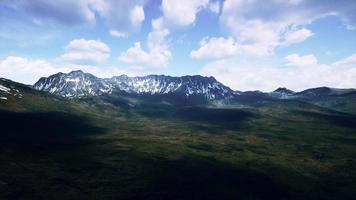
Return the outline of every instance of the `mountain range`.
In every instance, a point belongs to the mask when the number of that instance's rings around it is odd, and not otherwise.
[[[213,77],[205,77],[201,75],[176,77],[161,75],[152,75],[137,77],[129,77],[125,75],[117,76],[110,78],[99,78],[91,74],[79,70],[68,73],[59,73],[46,77],[41,78],[32,86],[37,90],[48,92],[61,97],[70,98],[85,98],[97,96],[114,96],[118,94],[122,96],[134,96],[138,98],[149,97],[153,97],[170,102],[180,103],[184,105],[197,104],[217,104],[221,105],[238,104],[242,106],[256,106],[267,102],[279,100],[287,100],[302,101],[342,111],[348,111],[353,107],[356,100],[356,89],[339,89],[323,87],[309,89],[299,92],[295,92],[286,88],[279,88],[272,92],[250,91],[243,92],[233,90],[218,81]]]
[[[59,73],[53,75],[46,78],[42,78],[33,85],[35,89],[44,91],[64,97],[68,97],[73,98],[77,97],[94,96],[105,94],[110,94],[116,91],[122,91],[131,94],[149,94],[153,95],[178,94],[188,97],[193,96],[203,96],[208,100],[227,98],[231,97],[234,93],[231,89],[225,86],[212,77],[192,76],[173,77],[161,75],[151,75],[140,77],[129,77],[124,75],[101,79],[91,74],[79,71],[73,71],[67,74]]]
[[[356,89],[337,89],[324,87],[309,89],[299,92],[295,92],[286,88],[279,88],[274,91],[269,93],[265,93],[258,91],[246,91],[248,92],[234,91],[218,81],[213,77],[205,77],[200,75],[176,77],[161,75],[152,75],[137,77],[129,77],[125,75],[117,76],[110,78],[99,78],[89,73],[78,70],[67,73],[59,73],[46,77],[40,78],[33,86],[35,89],[44,91],[64,97],[75,98],[89,96],[95,96],[105,94],[109,94],[115,91],[122,91],[134,94],[165,94],[174,93],[184,95],[188,97],[194,95],[200,95],[210,100],[219,99],[230,98],[234,96],[256,94],[273,98],[282,99],[286,99],[331,96],[338,96],[352,94],[356,93]]]

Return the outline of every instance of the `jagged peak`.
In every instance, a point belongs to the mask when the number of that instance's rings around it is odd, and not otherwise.
[[[291,90],[284,87],[279,87],[281,88],[278,88],[272,92],[278,93],[281,93],[294,94],[295,92]]]
[[[213,76],[212,76],[208,77],[208,78],[213,81],[217,81],[215,77]]]
[[[86,74],[81,70],[74,70],[68,73],[69,74]]]
[[[186,76],[181,76],[181,78],[186,78],[190,79],[188,78],[193,79],[207,79],[207,80],[211,78],[212,77],[208,77],[200,75],[184,75]],[[214,79],[215,81],[215,78]]]
[[[140,78],[138,79],[147,78],[157,78],[174,79],[202,79],[214,81],[219,82],[212,76],[208,77],[199,75],[193,75],[177,76],[173,76],[160,74],[160,75],[155,74],[151,74],[144,76],[128,76],[124,74],[117,76],[113,76],[112,79],[129,78]],[[109,77],[108,79],[110,79]]]
[[[47,77],[41,77],[41,79],[46,79],[47,78],[61,76],[65,74],[66,73],[60,72],[53,74]]]

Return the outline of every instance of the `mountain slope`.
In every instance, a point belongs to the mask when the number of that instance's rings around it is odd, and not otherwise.
[[[20,111],[36,111],[36,112],[52,110],[61,110],[63,105],[65,104],[66,100],[50,94],[45,92],[39,91],[34,89],[30,86],[15,82],[5,79],[0,79],[0,109],[19,112]]]
[[[318,88],[313,88],[309,89],[296,93],[290,94],[287,99],[301,101],[306,102],[323,107],[349,113],[356,113],[356,89],[340,89],[324,87],[320,87]]]
[[[241,92],[232,99],[229,103],[235,104],[239,104],[243,106],[260,106],[268,103],[282,101],[293,101],[304,102],[312,104],[334,110],[349,113],[356,114],[356,89],[342,89],[323,87],[313,88],[309,89],[299,92],[295,92],[286,88],[279,88],[272,92],[268,93],[257,91],[253,91]]]
[[[19,89],[15,86],[20,84],[13,84],[15,83],[11,81],[6,79],[1,78],[0,81],[0,101],[8,101],[9,98],[22,98],[22,95],[19,90]]]

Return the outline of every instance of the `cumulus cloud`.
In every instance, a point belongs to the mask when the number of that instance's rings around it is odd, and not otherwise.
[[[313,35],[312,31],[305,28],[301,28],[303,29],[296,30],[286,34],[284,39],[286,40],[284,42],[286,46],[291,44],[298,43],[302,42]]]
[[[285,57],[285,64],[278,67],[272,64],[266,65],[266,63],[253,63],[255,64],[240,62],[240,63],[233,60],[221,60],[212,62],[206,65],[201,71],[202,74],[208,76],[214,76],[220,81],[236,90],[253,90],[272,91],[279,87],[285,87],[297,91],[303,90],[309,88],[325,86],[340,88],[356,88],[356,54],[331,64],[321,64],[314,55],[306,55],[302,56],[297,54],[293,54]]]
[[[60,60],[69,62],[78,63],[100,63],[106,61],[110,56],[111,49],[104,43],[99,40],[95,40],[75,39],[77,40],[72,40],[65,48],[65,52],[64,54],[60,56]]]
[[[141,25],[140,24],[145,18],[143,7],[137,5],[133,7],[130,11],[130,20],[133,25],[137,27],[137,26]]]
[[[280,46],[288,45],[303,41],[312,35],[311,31],[302,27],[308,24],[319,18],[330,15],[338,16],[343,20],[345,24],[352,25],[356,24],[356,16],[354,10],[356,10],[356,4],[351,0],[342,0],[338,1],[324,0],[291,0],[287,1],[277,0],[270,0],[266,1],[258,0],[251,1],[245,0],[225,0],[222,10],[221,22],[224,27],[237,39],[239,44],[249,53],[254,53],[258,55],[269,55],[273,53],[274,49]]]
[[[233,37],[225,38],[221,37],[217,38],[205,38],[200,42],[200,46],[198,50],[193,50],[190,54],[191,57],[199,59],[202,58],[224,58],[237,55],[240,53],[246,53],[254,55],[259,55],[261,56],[269,54],[273,51],[274,47],[269,46],[269,40],[262,41],[261,39],[259,44],[244,44],[240,45]],[[298,30],[289,32],[285,34],[283,41],[277,44],[277,42],[275,45],[285,46],[301,42],[312,36],[314,34],[310,30],[303,28]]]
[[[200,48],[191,52],[190,56],[194,58],[220,58],[235,55],[238,51],[239,50],[238,46],[233,38],[225,38],[221,37],[217,38],[214,37],[210,38],[204,38],[200,43]]]
[[[140,42],[136,42],[133,47],[130,48],[119,56],[119,61],[132,66],[144,68],[148,69],[153,68],[159,68],[166,67],[170,58],[171,58],[171,53],[168,46],[165,41],[165,38],[169,33],[167,29],[162,30],[156,30],[150,33],[149,32],[147,44],[148,51],[143,50]]]
[[[126,34],[131,31],[135,31],[139,29],[141,25],[145,18],[143,6],[143,1],[139,0],[133,0],[129,1],[125,0],[87,0],[89,6],[103,18],[107,25],[113,29],[122,33]]]
[[[183,27],[188,26],[192,24],[196,21],[196,15],[201,9],[206,8],[209,4],[209,0],[184,0],[178,1],[166,0],[162,0],[162,3],[161,8],[163,13],[162,20],[162,25],[166,27],[172,28],[173,27]]]
[[[96,22],[96,17],[100,17],[111,29],[115,29],[121,32],[126,33],[137,30],[141,25],[145,18],[143,7],[143,0],[134,0],[130,1],[124,0],[78,0],[74,1],[70,0],[59,0],[55,1],[39,0],[5,0],[0,2],[0,7],[11,7],[15,12],[24,16],[25,17],[31,17],[37,22],[43,23],[44,22],[57,22],[61,24],[72,26],[76,25],[93,24]]]
[[[148,34],[147,43],[147,50],[144,50],[140,42],[136,42],[133,47],[131,47],[120,55],[118,59],[121,62],[138,68],[145,69],[166,67],[172,56],[167,39],[172,29],[184,28],[195,23],[197,13],[202,9],[207,7],[209,3],[209,0],[184,0],[178,1],[166,0],[162,0],[161,6],[162,16],[152,20],[152,31]]]
[[[114,37],[125,38],[129,36],[125,33],[124,33],[113,29],[109,31],[109,34]]]
[[[65,67],[53,67],[51,64],[44,60],[39,59],[35,60],[30,60],[26,58],[14,56],[10,56],[0,61],[0,77],[4,77],[12,80],[27,84],[32,84],[36,82],[40,77],[47,76],[59,72],[59,71],[66,72],[70,71],[70,69]]]

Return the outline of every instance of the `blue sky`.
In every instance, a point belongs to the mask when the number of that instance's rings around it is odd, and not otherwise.
[[[133,76],[151,74],[164,74],[176,76],[198,74],[216,77],[218,80],[236,90],[255,90],[270,91],[280,87],[287,87],[297,91],[313,87],[325,86],[341,88],[356,88],[356,12],[356,2],[352,0],[202,0],[80,0],[75,1],[67,0],[48,1],[44,0],[2,0],[0,4],[0,76],[28,84],[32,84],[41,77],[61,71],[68,72],[72,70],[81,69],[101,77],[109,77],[122,74],[127,74]]]

